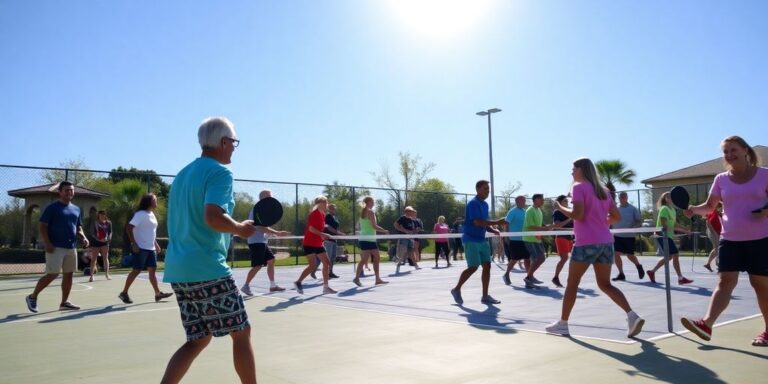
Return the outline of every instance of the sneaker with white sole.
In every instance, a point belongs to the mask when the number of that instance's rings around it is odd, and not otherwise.
[[[498,300],[489,295],[486,295],[481,298],[481,303],[486,304],[499,304],[502,303]]]
[[[77,310],[81,309],[80,307],[73,304],[69,302],[63,302],[65,303],[61,303],[59,309],[61,311],[73,310]]]
[[[294,282],[294,285],[296,289],[299,294],[304,294],[302,284],[299,282]]]
[[[254,296],[250,288],[251,287],[247,285],[243,285],[240,290],[244,295],[249,296]]]
[[[556,321],[550,325],[545,328],[545,332],[552,334],[564,336],[569,336],[568,322]]]
[[[27,295],[25,299],[29,312],[36,313],[38,312],[37,307],[37,298],[32,298],[31,295]]]
[[[642,330],[645,320],[643,319],[633,312],[628,315],[627,322],[628,320],[628,328],[627,337],[633,337],[639,334]]]
[[[329,287],[324,287],[323,290],[323,294],[335,294],[338,292]]]

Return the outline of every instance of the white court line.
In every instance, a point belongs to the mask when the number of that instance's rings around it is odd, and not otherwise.
[[[178,309],[178,306],[167,307],[167,306],[162,308],[129,310],[121,311],[116,311],[99,314],[93,316],[109,316],[125,314],[134,314],[148,312],[164,311],[165,310]],[[60,319],[63,316],[36,317],[38,315],[30,314],[27,318],[0,323],[0,327],[15,324],[30,322],[37,322]],[[82,311],[96,310],[101,309],[106,307],[96,307],[92,308],[86,308],[75,311],[59,311],[60,313],[67,314],[76,314],[84,312]],[[87,313],[85,317],[88,317]]]
[[[29,289],[25,290],[20,289],[16,292],[12,293],[0,293],[0,297],[22,296],[26,296],[30,294],[34,290],[34,286],[29,286]],[[73,282],[73,287],[71,292],[82,292],[94,289],[87,284],[83,283]],[[45,290],[53,288],[60,287],[60,283],[56,285],[48,285]],[[81,286],[86,288],[84,289],[75,289],[75,286]],[[18,286],[24,287],[24,285],[20,285]]]
[[[719,327],[727,325],[741,321],[743,321],[763,316],[759,313],[752,315],[748,316],[727,321],[721,323],[717,323],[712,327],[713,329]],[[653,341],[660,340],[666,338],[683,335],[684,334],[693,333],[685,329],[679,332],[668,333],[654,337],[647,341]]]

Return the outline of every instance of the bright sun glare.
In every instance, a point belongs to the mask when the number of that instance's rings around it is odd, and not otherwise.
[[[471,28],[479,23],[488,10],[490,0],[388,0],[389,4],[398,20],[418,35],[434,38],[449,38],[461,35],[468,32]]]

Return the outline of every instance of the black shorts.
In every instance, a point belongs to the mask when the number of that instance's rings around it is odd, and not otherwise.
[[[747,273],[755,275],[768,276],[768,237],[762,239],[746,241],[733,241],[721,239],[718,250],[719,254],[719,272],[731,272],[746,271]]]
[[[669,255],[671,256],[675,255],[679,253],[679,251],[673,239],[666,237],[657,237],[656,240],[658,245],[658,249],[661,250],[660,256],[664,256],[664,249],[667,244],[669,245]]]
[[[90,242],[90,246],[92,247],[101,248],[99,247],[109,246],[109,243],[107,242],[103,242],[94,239],[94,240]]]
[[[377,242],[365,241],[359,241],[359,246],[361,250],[374,250],[378,249],[378,247]]]
[[[326,251],[324,247],[323,247],[303,246],[303,248],[305,255],[326,253]]]
[[[273,260],[275,258],[273,253],[266,243],[253,243],[248,245],[250,251],[251,263],[251,267],[262,266],[266,266],[269,260]]]
[[[635,237],[622,237],[614,236],[614,251],[617,253],[629,255],[635,255]]]
[[[531,256],[525,246],[524,242],[519,240],[511,240],[504,243],[505,252],[509,260],[518,260],[527,259]]]

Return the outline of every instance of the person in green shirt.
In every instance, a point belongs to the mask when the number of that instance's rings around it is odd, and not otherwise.
[[[690,234],[690,231],[676,224],[676,212],[672,204],[671,195],[669,191],[662,193],[657,203],[658,210],[659,208],[656,227],[663,227],[662,236],[656,238],[659,249],[663,250],[668,244],[669,248],[669,254],[671,258],[674,269],[678,277],[678,284],[683,285],[693,283],[693,280],[685,278],[682,274],[679,261],[679,252],[672,238],[676,231],[681,233]],[[665,260],[663,256],[652,269],[646,272],[650,281],[656,284],[655,276],[655,272],[664,265]]]
[[[530,266],[527,270],[527,275],[524,279],[525,287],[530,289],[537,288],[537,284],[542,284],[542,282],[534,277],[534,272],[544,263],[546,256],[544,246],[540,236],[523,236],[524,244],[530,255]],[[534,194],[532,198],[533,205],[526,210],[523,228],[523,232],[534,231],[546,231],[551,228],[543,225],[543,212],[541,208],[544,202],[543,194]]]

